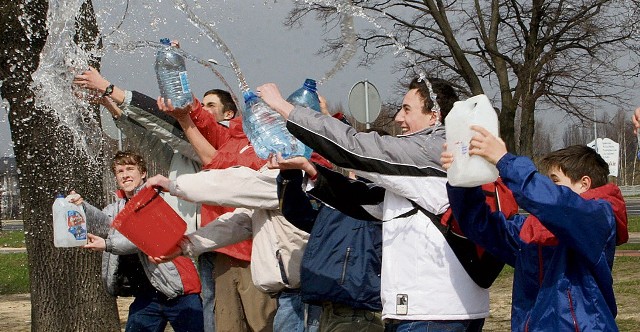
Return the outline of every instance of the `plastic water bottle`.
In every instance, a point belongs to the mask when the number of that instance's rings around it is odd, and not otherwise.
[[[291,104],[310,108],[316,111],[316,112],[320,112],[320,101],[317,92],[316,81],[312,79],[306,79],[301,88],[293,92],[287,99]]]
[[[286,122],[282,116],[272,109],[261,99],[251,91],[244,91],[243,95],[245,102],[245,107],[243,111],[243,129],[254,148],[255,153],[262,159],[267,159],[270,154],[280,152],[284,158],[304,155],[305,147],[302,143],[289,133],[286,127]]]
[[[287,101],[295,106],[301,106],[313,109],[317,112],[321,112],[320,105],[320,101],[317,92],[316,81],[312,79],[306,79],[302,86],[297,90],[292,93],[287,99]],[[311,157],[312,149],[305,145],[305,149],[304,156],[308,159]]]
[[[155,69],[161,96],[166,99],[171,99],[173,106],[180,109],[193,101],[191,92],[187,76],[185,61],[183,57],[175,52],[172,47],[168,38],[164,38],[159,41],[165,46],[157,51],[155,65]]]
[[[466,100],[455,102],[453,108],[448,114],[445,120],[447,151],[452,152],[454,160],[451,166],[448,170],[447,177],[449,182],[452,186],[465,187],[472,187],[496,181],[499,172],[495,166],[483,158],[477,155],[469,156],[470,142],[476,132],[470,129],[470,125],[478,125],[483,127],[497,137],[499,132],[497,115],[488,98],[484,95],[477,95]]]
[[[58,193],[56,196],[52,207],[53,213],[54,247],[75,247],[87,244],[87,238],[86,217],[83,208],[72,203],[66,200],[62,194]]]

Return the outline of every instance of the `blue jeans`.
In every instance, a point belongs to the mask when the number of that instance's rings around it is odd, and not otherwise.
[[[213,270],[214,268],[214,264],[215,252],[207,252],[201,254],[198,258],[198,271],[202,287],[201,293],[200,295],[202,299],[203,308],[204,332],[215,332],[214,305],[215,286]]]
[[[385,326],[385,332],[462,332],[481,331],[484,324],[484,319],[476,319],[472,320],[460,320],[438,321],[422,321],[408,320],[404,321],[394,320],[387,320]]]
[[[306,304],[302,302],[299,292],[281,292],[278,296],[277,300],[278,306],[274,320],[273,331],[302,332],[315,332],[319,331],[319,322],[322,311],[322,307],[316,305]]]
[[[136,296],[129,308],[129,314],[125,330],[127,332],[160,332],[164,331],[168,321],[175,332],[203,331],[202,307],[202,303],[198,294],[181,295],[173,299],[167,299],[164,295],[154,291],[153,293]]]

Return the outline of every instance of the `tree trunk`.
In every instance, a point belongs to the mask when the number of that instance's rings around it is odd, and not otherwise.
[[[23,215],[30,274],[33,331],[119,331],[119,321],[115,299],[105,293],[101,280],[101,255],[78,248],[53,248],[51,204],[56,191],[74,189],[90,201],[99,206],[103,204],[101,176],[104,167],[91,162],[72,146],[70,131],[58,128],[58,121],[50,109],[37,109],[34,103],[34,94],[29,88],[32,74],[38,66],[39,54],[46,40],[47,33],[45,24],[48,2],[40,0],[3,1],[0,5],[3,35],[3,42],[0,46],[0,78],[3,82],[0,94],[10,102],[9,120],[17,164],[20,171],[21,198],[24,205]],[[95,20],[81,21],[83,25],[91,24],[95,32]],[[32,18],[30,24],[23,21],[25,15]]]

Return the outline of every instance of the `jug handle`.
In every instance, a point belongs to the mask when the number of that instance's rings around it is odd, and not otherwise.
[[[147,201],[138,205],[134,210],[134,212],[137,212],[142,209],[150,203],[156,198],[159,196],[162,190],[160,187],[153,187],[155,191],[154,195]]]

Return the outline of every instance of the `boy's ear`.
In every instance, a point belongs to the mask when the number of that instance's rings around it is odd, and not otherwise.
[[[585,191],[588,191],[591,187],[592,181],[590,177],[585,175],[579,180],[581,188]]]

